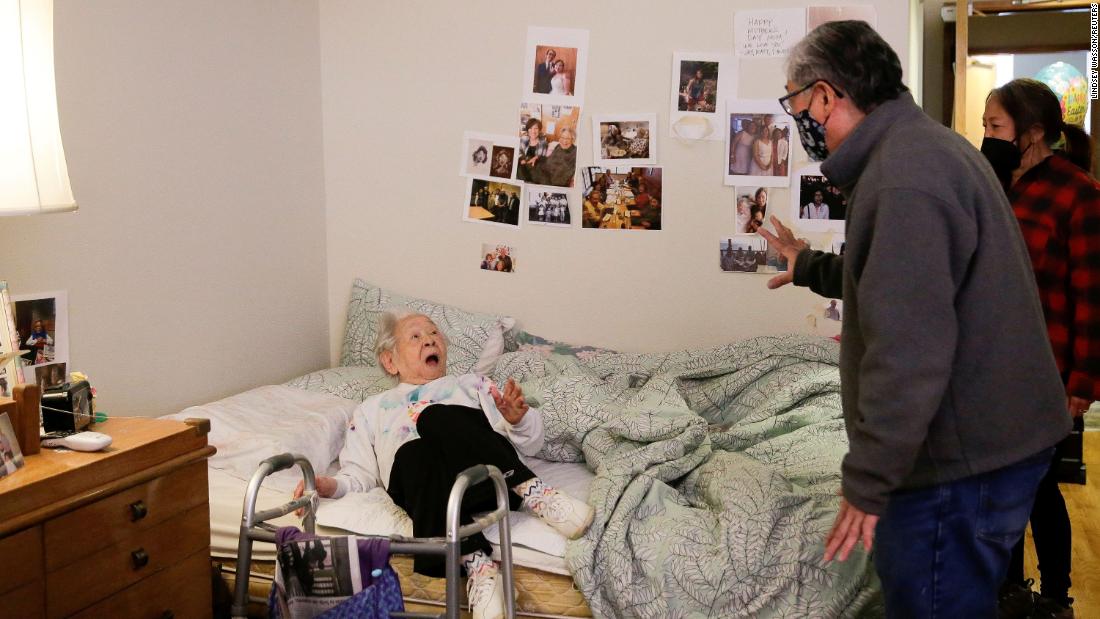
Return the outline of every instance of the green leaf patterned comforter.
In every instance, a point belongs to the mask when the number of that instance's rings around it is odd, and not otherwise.
[[[627,354],[599,351],[581,355],[559,355],[537,346],[502,355],[492,378],[520,382],[529,400],[541,407],[548,438],[540,458],[586,462],[596,474],[589,500],[596,510],[595,522],[584,537],[568,545],[566,562],[595,614],[602,617],[787,617],[814,618],[882,615],[881,601],[870,558],[859,549],[847,562],[822,565],[823,541],[837,511],[840,462],[848,447],[840,408],[837,345],[830,340],[800,336],[761,337],[708,350],[661,354]]]

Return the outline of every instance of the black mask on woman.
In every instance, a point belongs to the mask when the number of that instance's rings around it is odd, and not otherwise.
[[[1013,142],[991,137],[984,137],[981,147],[981,152],[987,158],[1003,187],[1007,190],[1011,183],[1012,173],[1021,166],[1022,154]]]

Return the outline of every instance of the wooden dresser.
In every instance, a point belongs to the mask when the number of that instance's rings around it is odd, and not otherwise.
[[[48,448],[26,458],[25,467],[0,480],[0,569],[0,618],[76,617],[176,618],[207,617],[211,615],[210,538],[206,459],[216,450],[207,444],[208,425],[154,419],[120,418],[97,424],[91,429],[110,435],[114,442],[106,451],[93,453],[57,452]]]

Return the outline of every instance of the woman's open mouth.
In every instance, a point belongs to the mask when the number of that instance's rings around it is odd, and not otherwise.
[[[439,356],[436,354],[431,354],[425,358],[425,363],[430,367],[434,367],[438,366],[439,362]]]

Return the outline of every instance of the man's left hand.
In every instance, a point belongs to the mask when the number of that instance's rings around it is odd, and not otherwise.
[[[827,563],[835,557],[840,561],[845,561],[856,544],[862,539],[865,550],[869,553],[872,548],[875,528],[880,516],[868,514],[850,504],[842,497],[836,520],[825,541],[826,547],[824,561]]]
[[[498,390],[494,384],[490,389],[495,403],[505,420],[514,425],[520,422],[529,409],[529,407],[525,401],[522,390],[511,378],[506,383],[503,393]]]

